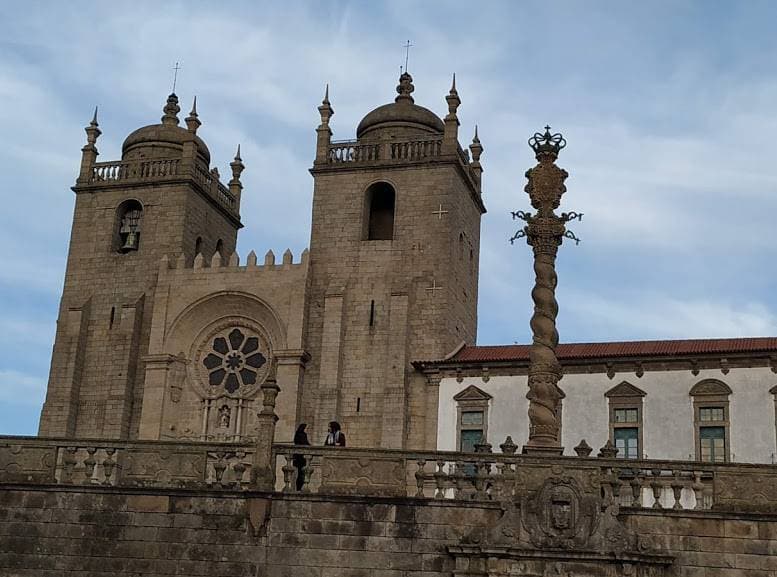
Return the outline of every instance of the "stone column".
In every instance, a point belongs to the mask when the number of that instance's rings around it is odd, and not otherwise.
[[[257,415],[257,438],[252,467],[252,483],[256,489],[270,491],[274,490],[274,465],[272,457],[272,447],[274,440],[276,423],[278,418],[274,411],[277,396],[280,390],[273,374],[261,386],[263,397],[262,401],[263,407]]]
[[[558,385],[563,373],[555,352],[559,338],[555,323],[558,309],[555,293],[557,282],[555,263],[558,248],[565,236],[577,240],[565,227],[566,221],[579,216],[575,213],[556,215],[554,210],[559,207],[561,197],[566,190],[564,182],[569,173],[555,165],[559,151],[567,144],[560,134],[551,134],[547,126],[544,134],[536,133],[528,142],[535,153],[538,164],[526,172],[528,183],[525,188],[530,197],[532,206],[538,211],[534,215],[520,211],[513,213],[514,218],[520,218],[528,224],[512,238],[511,242],[524,236],[534,252],[535,283],[532,293],[534,312],[530,322],[533,336],[528,377],[528,390],[530,428],[528,444],[523,447],[523,453],[563,454],[563,449],[560,444],[561,409],[560,402],[564,395]]]

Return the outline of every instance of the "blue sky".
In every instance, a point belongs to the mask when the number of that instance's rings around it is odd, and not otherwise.
[[[122,139],[137,127],[158,121],[170,85],[174,61],[182,63],[177,90],[185,113],[196,93],[204,137],[223,175],[239,142],[246,166],[239,253],[292,250],[297,255],[308,242],[312,185],[307,169],[313,161],[318,104],[329,81],[335,139],[352,138],[360,118],[375,106],[392,100],[405,40],[411,39],[410,70],[414,77],[416,101],[443,116],[452,72],[457,72],[462,141],[467,144],[476,122],[484,148],[484,199],[489,210],[482,225],[479,339],[480,344],[528,342],[532,273],[529,247],[506,242],[516,227],[508,212],[528,208],[523,174],[533,161],[525,139],[547,123],[564,133],[569,143],[558,163],[570,172],[562,208],[586,213],[573,228],[583,243],[563,245],[558,261],[561,341],[777,335],[777,278],[773,224],[777,211],[777,165],[773,143],[777,127],[777,3],[672,2],[357,2],[283,3],[21,2],[0,4],[0,165],[4,208],[0,219],[0,434],[34,434],[45,389],[74,199],[71,191],[93,106],[100,104],[100,160],[119,159]]]

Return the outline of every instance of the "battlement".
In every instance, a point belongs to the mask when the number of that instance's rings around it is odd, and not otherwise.
[[[217,251],[209,260],[201,253],[197,254],[191,266],[189,266],[183,253],[173,262],[165,255],[160,262],[160,270],[173,274],[185,274],[185,271],[198,271],[213,274],[231,271],[260,272],[283,270],[307,270],[309,255],[308,249],[304,249],[298,262],[294,262],[294,256],[290,249],[283,252],[281,263],[277,265],[274,252],[269,249],[265,255],[263,264],[258,264],[258,258],[254,250],[250,252],[244,265],[240,266],[240,259],[237,252],[233,252],[228,258],[224,257]]]

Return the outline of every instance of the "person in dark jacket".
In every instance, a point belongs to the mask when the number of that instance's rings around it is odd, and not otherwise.
[[[325,446],[335,446],[346,447],[346,441],[344,433],[342,433],[340,424],[335,421],[331,421],[329,425],[328,433],[325,442]]]
[[[306,460],[304,456],[300,454],[293,454],[293,466],[297,469],[296,482],[296,487],[297,491],[301,491],[305,481],[304,471],[306,464]],[[301,423],[296,430],[293,441],[294,445],[300,445],[309,446],[310,444],[306,431],[306,423]]]

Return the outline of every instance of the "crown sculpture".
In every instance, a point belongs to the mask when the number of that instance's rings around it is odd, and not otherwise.
[[[571,231],[566,230],[565,223],[573,219],[581,219],[582,215],[574,212],[554,214],[566,189],[564,182],[569,174],[555,164],[558,154],[567,144],[561,133],[551,134],[547,125],[544,133],[536,133],[527,141],[534,152],[538,164],[526,172],[528,183],[524,189],[529,195],[532,207],[537,211],[534,215],[523,211],[512,212],[513,217],[526,221],[526,226],[510,239],[511,243],[520,238],[526,238],[534,253],[535,284],[532,293],[534,312],[530,322],[533,336],[528,377],[528,388],[530,430],[528,443],[523,449],[524,453],[540,453],[563,454],[560,442],[560,402],[564,394],[557,384],[562,376],[562,369],[555,352],[559,340],[556,324],[558,305],[554,295],[557,282],[555,263],[558,248],[564,238],[580,241]]]

